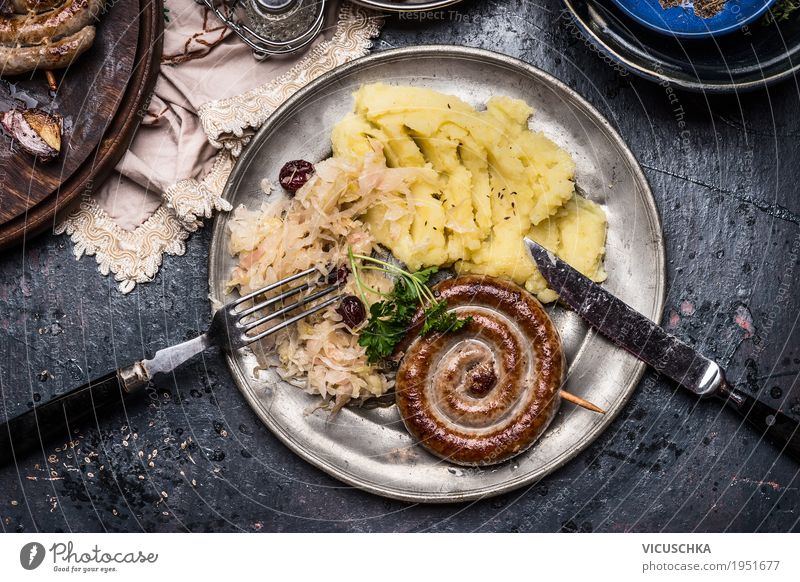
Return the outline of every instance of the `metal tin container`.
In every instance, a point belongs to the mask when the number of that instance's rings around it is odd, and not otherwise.
[[[296,53],[308,47],[321,31],[324,23],[327,0],[195,0],[213,11],[240,39],[253,49],[255,57],[259,59]]]

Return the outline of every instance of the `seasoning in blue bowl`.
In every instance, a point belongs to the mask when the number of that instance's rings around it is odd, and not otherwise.
[[[741,29],[761,16],[774,4],[776,0],[612,0],[619,8],[638,23],[658,32],[679,38],[696,39],[719,36]]]

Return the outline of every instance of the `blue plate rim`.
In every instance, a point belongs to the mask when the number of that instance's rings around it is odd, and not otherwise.
[[[639,24],[659,33],[677,38],[690,39],[697,39],[712,38],[731,33],[751,23],[760,17],[775,4],[778,0],[765,0],[762,7],[745,19],[718,30],[712,31],[690,32],[677,32],[670,29],[661,27],[642,17],[632,11],[624,4],[622,0],[612,0],[617,7]]]
[[[729,82],[713,82],[680,78],[633,61],[618,52],[608,44],[607,39],[593,30],[588,21],[584,19],[576,7],[576,3],[588,3],[590,0],[561,0],[571,22],[588,42],[593,47],[617,66],[638,77],[653,83],[667,83],[677,89],[690,92],[711,95],[735,94],[739,92],[748,92],[761,90],[800,75],[800,59],[788,67],[757,80],[737,81],[733,79]]]

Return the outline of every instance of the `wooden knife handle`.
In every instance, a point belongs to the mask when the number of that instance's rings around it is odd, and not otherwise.
[[[724,383],[719,389],[718,394],[730,406],[742,415],[746,421],[752,425],[771,442],[782,451],[794,459],[800,462],[800,423],[796,420],[777,409],[770,407],[753,397]]]
[[[125,398],[147,385],[147,376],[140,363],[125,368],[119,369],[60,395],[0,424],[0,466],[18,462],[27,454],[35,450],[43,451],[47,443],[52,439],[57,438],[67,442],[71,439],[74,429],[83,421],[96,414],[97,410],[116,404],[120,404]]]

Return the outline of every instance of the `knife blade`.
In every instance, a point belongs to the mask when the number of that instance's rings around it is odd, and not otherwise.
[[[550,251],[529,238],[525,238],[524,243],[549,287],[557,293],[562,301],[576,312],[590,325],[617,345],[698,396],[703,398],[714,396],[722,399],[789,455],[800,461],[800,423],[782,412],[731,386],[727,381],[722,367],[673,335],[573,268]]]

